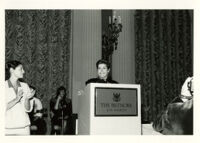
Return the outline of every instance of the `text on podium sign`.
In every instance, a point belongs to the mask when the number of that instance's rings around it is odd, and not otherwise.
[[[138,114],[138,105],[137,89],[131,88],[112,88],[96,87],[95,90],[95,116],[137,116]]]

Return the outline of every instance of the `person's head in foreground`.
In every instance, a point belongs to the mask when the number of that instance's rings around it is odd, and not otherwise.
[[[30,91],[33,97],[36,96],[36,88],[34,86],[30,85],[30,87],[29,85]]]
[[[181,93],[180,98],[181,98],[183,102],[185,102],[193,98],[193,90],[194,92],[193,85],[194,87],[193,81],[193,77],[188,77],[185,81],[181,89]]]

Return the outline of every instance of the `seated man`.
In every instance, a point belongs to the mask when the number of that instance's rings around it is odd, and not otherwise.
[[[39,98],[36,97],[36,91],[35,87],[31,86],[30,87],[31,92],[35,95],[34,96],[31,100],[33,101],[33,109],[31,113],[29,114],[31,122],[31,134],[34,135],[44,135],[46,132],[46,123],[44,119],[43,118],[43,107],[41,102]]]
[[[153,128],[157,131],[163,134],[168,135],[192,135],[193,133],[193,98],[192,100],[193,94],[193,86],[192,82],[193,78],[189,77],[190,78],[187,78],[182,87],[180,96],[175,98],[172,102],[168,104],[167,109],[160,114],[158,115],[153,124]]]

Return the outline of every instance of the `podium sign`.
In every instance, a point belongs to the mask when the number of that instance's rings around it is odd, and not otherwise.
[[[138,107],[137,103],[138,99],[137,94],[137,89],[131,88],[110,88],[96,87],[95,90],[95,116],[137,116],[138,114]]]
[[[126,134],[133,135],[141,135],[141,96],[140,85],[134,84],[112,84],[96,83],[92,83],[87,85],[84,91],[84,95],[79,96],[79,100],[78,125],[78,134],[83,135],[103,135],[101,134],[108,135]]]

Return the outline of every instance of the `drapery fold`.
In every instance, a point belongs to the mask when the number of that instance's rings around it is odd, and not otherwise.
[[[159,112],[166,107],[166,106],[174,97],[179,95],[181,91],[181,86],[186,78],[193,75],[193,10],[136,10],[135,17],[135,42],[136,50],[135,54],[136,70],[136,83],[141,84],[142,103],[143,121],[152,121]]]
[[[6,41],[5,60],[17,60],[22,62],[25,70],[25,76],[24,78],[27,83],[36,87],[37,95],[42,101],[44,108],[49,108],[49,99],[56,94],[56,89],[61,85],[65,86],[68,91],[69,87],[70,56],[71,24],[71,10],[6,10],[5,13],[6,21],[5,19]]]

